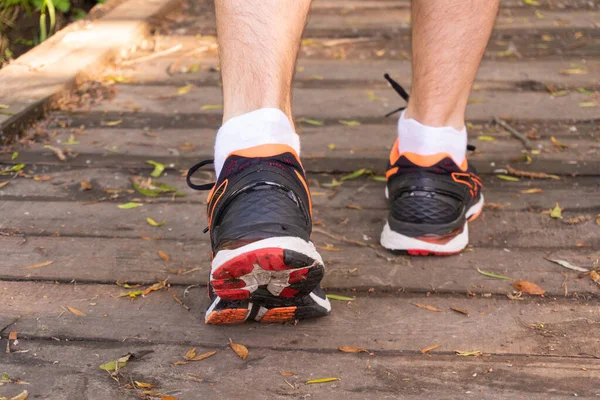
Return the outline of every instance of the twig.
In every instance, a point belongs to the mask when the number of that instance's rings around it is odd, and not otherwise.
[[[313,231],[316,232],[320,233],[333,239],[337,240],[341,242],[357,245],[363,247],[365,247],[376,248],[376,246],[370,243],[366,243],[355,240],[347,239],[344,237],[338,236],[319,228],[313,227]]]
[[[121,65],[126,66],[141,62],[147,61],[156,58],[173,53],[179,50],[183,47],[181,43],[162,51],[156,52],[152,54],[134,59],[121,62]]]
[[[507,164],[506,168],[508,173],[515,176],[520,177],[524,177],[534,179],[552,179],[559,180],[560,176],[548,174],[544,172],[533,172],[518,170],[514,168]]]
[[[510,133],[516,138],[522,142],[524,146],[527,150],[531,150],[534,148],[533,147],[529,139],[509,125],[508,123],[497,117],[495,117],[495,122],[499,125],[505,129]]]

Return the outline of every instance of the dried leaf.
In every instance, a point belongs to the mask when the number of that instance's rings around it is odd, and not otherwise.
[[[203,105],[201,108],[201,110],[210,110],[221,109],[222,107],[222,105],[220,104],[206,104],[208,105]]]
[[[573,225],[588,221],[589,219],[590,221],[591,217],[583,215],[582,215],[580,216],[579,216],[563,220],[563,223],[569,225]]]
[[[348,180],[355,179],[361,176],[367,172],[371,172],[364,168],[363,168],[361,169],[360,169],[351,173],[351,174],[344,176],[339,180],[342,181],[342,182]]]
[[[21,270],[25,270],[41,268],[49,265],[53,263],[53,261],[46,261],[41,263],[40,263],[21,268]]]
[[[86,181],[81,181],[80,184],[81,189],[84,190],[91,190],[92,188],[92,184],[90,182]]]
[[[358,121],[354,120],[338,120],[338,122],[344,125],[352,127],[356,126],[360,126],[362,124]]]
[[[155,388],[158,386],[153,384],[138,381],[134,381],[137,387],[138,386],[140,388]]]
[[[559,205],[557,202],[554,208],[550,213],[550,217],[556,219],[561,219],[562,217],[562,210]]]
[[[433,344],[435,345],[428,346],[422,349],[421,348],[421,353],[424,354],[425,354],[431,351],[439,348],[442,347],[442,344]]]
[[[535,284],[527,281],[522,280],[518,280],[513,283],[513,287],[522,292],[527,293],[533,295],[543,295],[545,292],[542,288]]]
[[[349,346],[342,346],[338,347],[338,349],[339,351],[347,353],[359,353],[364,352],[368,353],[368,350],[364,348],[353,347]]]
[[[542,192],[544,191],[540,188],[533,188],[529,189],[521,190],[520,193],[527,194],[543,193]]]
[[[551,141],[556,147],[564,149],[565,148],[569,148],[569,146],[564,144],[560,142],[553,136],[551,136]]]
[[[158,256],[163,260],[167,262],[170,261],[171,257],[166,253],[161,250],[158,251]]]
[[[242,344],[238,344],[233,342],[231,338],[229,340],[230,342],[230,346],[235,353],[243,360],[247,360],[245,359],[247,358],[249,353],[247,347]]]
[[[600,285],[600,275],[597,271],[593,270],[591,270],[589,275],[590,277],[595,283]]]
[[[189,362],[181,361],[177,361],[170,363],[173,365],[187,365],[188,363]]]
[[[484,136],[478,136],[477,139],[483,141],[495,141],[495,138],[491,136],[487,136],[483,135]]]
[[[135,177],[131,179],[134,189],[145,196],[156,197],[162,194],[166,194],[175,193],[175,197],[185,196],[180,193],[174,188],[166,184],[160,182],[154,181],[154,182],[149,178],[145,179],[141,177]]]
[[[10,331],[8,339],[11,340],[17,340],[17,333],[18,335],[17,331]]]
[[[6,182],[1,182],[0,184],[0,188],[2,188],[6,186],[11,182],[9,181],[4,181]]]
[[[10,107],[9,105],[4,104],[0,104],[0,109],[6,109]]]
[[[118,208],[123,209],[130,209],[140,207],[144,205],[141,203],[133,202],[129,202],[124,204],[118,205]]]
[[[482,354],[481,351],[464,351],[456,350],[455,349],[456,355],[465,357],[470,356],[479,356]]]
[[[62,149],[53,146],[47,145],[45,145],[44,148],[48,149],[54,152],[57,157],[58,157],[60,161],[65,161],[67,158],[62,150]]]
[[[178,398],[166,395],[162,395],[161,398],[161,400],[179,400]]]
[[[506,276],[497,274],[496,274],[492,272],[487,272],[477,268],[477,271],[481,274],[488,277],[499,279],[507,280],[511,280],[513,279]]]
[[[514,182],[520,181],[520,179],[516,177],[501,174],[497,174],[496,177],[503,180]]]
[[[161,163],[151,160],[147,160],[146,163],[154,166],[154,170],[149,174],[153,177],[157,178],[161,176],[165,169],[165,165]]]
[[[415,303],[411,303],[415,306],[419,308],[424,309],[435,312],[442,312],[442,310],[434,306],[427,305],[423,304]]]
[[[177,94],[181,96],[186,94],[190,91],[193,86],[189,84],[178,88],[177,90]]]
[[[328,145],[329,150],[332,150],[332,152],[335,148],[335,144],[332,143]]]
[[[569,68],[565,69],[561,69],[559,70],[560,74],[565,75],[579,75],[588,74],[589,71],[587,69],[577,68]]]
[[[8,400],[24,400],[28,399],[28,392],[26,389],[19,394],[15,396],[9,398]],[[4,399],[3,397],[0,399]]]
[[[280,375],[284,376],[285,377],[290,377],[295,375],[295,373],[294,372],[290,372],[280,371]]]
[[[128,354],[118,359],[109,362],[99,366],[100,369],[111,372],[125,367],[127,362],[131,356],[131,354]]]
[[[327,298],[331,300],[346,301],[351,301],[355,300],[355,297],[351,298],[350,297],[332,294],[327,294]]]
[[[149,225],[150,224],[151,226],[158,227],[162,226],[166,223],[166,219],[161,222],[158,222],[153,219],[149,217],[146,218],[146,219]]]
[[[119,125],[124,121],[121,119],[113,121],[108,121],[104,123],[105,126],[109,126],[110,127]]]
[[[519,177],[525,177],[535,179],[551,179],[560,180],[560,177],[556,175],[548,174],[544,172],[534,172],[518,170],[514,168],[509,165],[506,166],[508,172],[512,175]]]
[[[340,380],[340,378],[332,377],[329,377],[325,378],[313,379],[306,382],[307,386],[309,384],[314,384],[325,383],[329,382],[336,381]]]
[[[585,268],[577,266],[575,266],[564,260],[546,258],[546,260],[553,262],[562,266],[565,268],[581,272],[588,272],[589,270]]]
[[[598,103],[594,102],[580,102],[579,105],[581,107],[594,107],[598,105]]]
[[[166,287],[167,281],[168,279],[163,280],[165,281],[160,281],[156,283],[142,291],[142,295],[147,295],[152,292],[160,290]]]
[[[450,309],[458,313],[460,313],[466,315],[466,316],[470,316],[469,312],[458,308],[452,307],[450,307]]]
[[[49,181],[53,179],[52,176],[46,175],[42,176],[38,176],[36,174],[33,178],[34,181],[38,182],[42,182]]]
[[[196,356],[196,348],[190,348],[183,357],[184,359],[188,361],[192,359]]]
[[[82,317],[86,316],[86,314],[79,310],[73,307],[69,306],[67,306],[67,309],[73,314]]]
[[[216,351],[210,351],[212,352],[207,352],[203,354],[192,357],[189,361],[198,361],[203,360],[207,358],[212,357],[215,353],[216,355]]]

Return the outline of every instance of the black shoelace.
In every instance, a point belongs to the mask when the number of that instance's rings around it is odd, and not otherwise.
[[[390,84],[395,91],[408,103],[409,99],[409,95],[407,91],[398,83],[394,80],[391,77],[388,73],[384,73],[384,77]],[[385,115],[386,118],[398,112],[400,112],[406,109],[406,106],[403,106]],[[476,147],[467,143],[467,151],[475,151]]]
[[[209,160],[205,160],[198,163],[192,167],[188,170],[186,178],[186,182],[191,189],[202,191],[211,190],[214,186],[217,183],[215,182],[207,184],[197,185],[191,182],[192,175],[202,167],[210,164],[214,164],[214,160],[210,159]]]

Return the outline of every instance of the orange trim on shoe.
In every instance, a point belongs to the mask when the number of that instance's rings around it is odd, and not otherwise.
[[[294,149],[288,145],[282,144],[266,144],[252,147],[245,149],[235,151],[229,154],[227,158],[233,155],[249,158],[266,157],[282,154],[287,152],[292,153],[300,164],[302,165],[300,159],[298,155]]]
[[[209,208],[207,214],[208,221],[208,225],[210,228],[212,220],[213,214],[213,213],[216,207],[216,204],[219,202],[226,190],[228,185],[228,179],[225,179],[219,186],[216,190],[213,186],[213,190],[209,193]],[[212,196],[216,193],[220,191],[221,190],[221,192],[214,202],[212,202]]]
[[[304,177],[296,170],[294,170],[294,171],[301,182],[306,191],[308,197],[309,205],[309,209],[310,215],[312,218],[312,200],[310,191]]]
[[[398,160],[402,156],[406,157],[409,161],[416,165],[423,167],[430,167],[434,165],[445,158],[452,158],[450,154],[446,153],[439,153],[431,155],[422,155],[415,153],[409,152],[399,153],[399,141],[400,140],[396,139],[390,153],[390,165],[394,165]],[[463,171],[467,171],[468,167],[468,163],[466,157],[463,162],[459,167]]]

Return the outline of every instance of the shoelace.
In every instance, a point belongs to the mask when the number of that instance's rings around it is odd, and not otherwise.
[[[187,173],[186,180],[187,185],[192,189],[202,191],[211,190],[217,182],[207,184],[197,185],[191,182],[191,178],[195,172],[196,172],[202,167],[210,164],[214,164],[214,159],[208,159],[210,160],[205,160],[198,163],[189,169]]]
[[[409,98],[409,94],[401,85],[391,78],[391,77],[388,73],[384,73],[384,77],[390,84],[395,91],[408,103]],[[385,115],[386,118],[398,112],[405,110],[407,106],[403,106]],[[476,147],[467,143],[467,151],[475,151]]]

